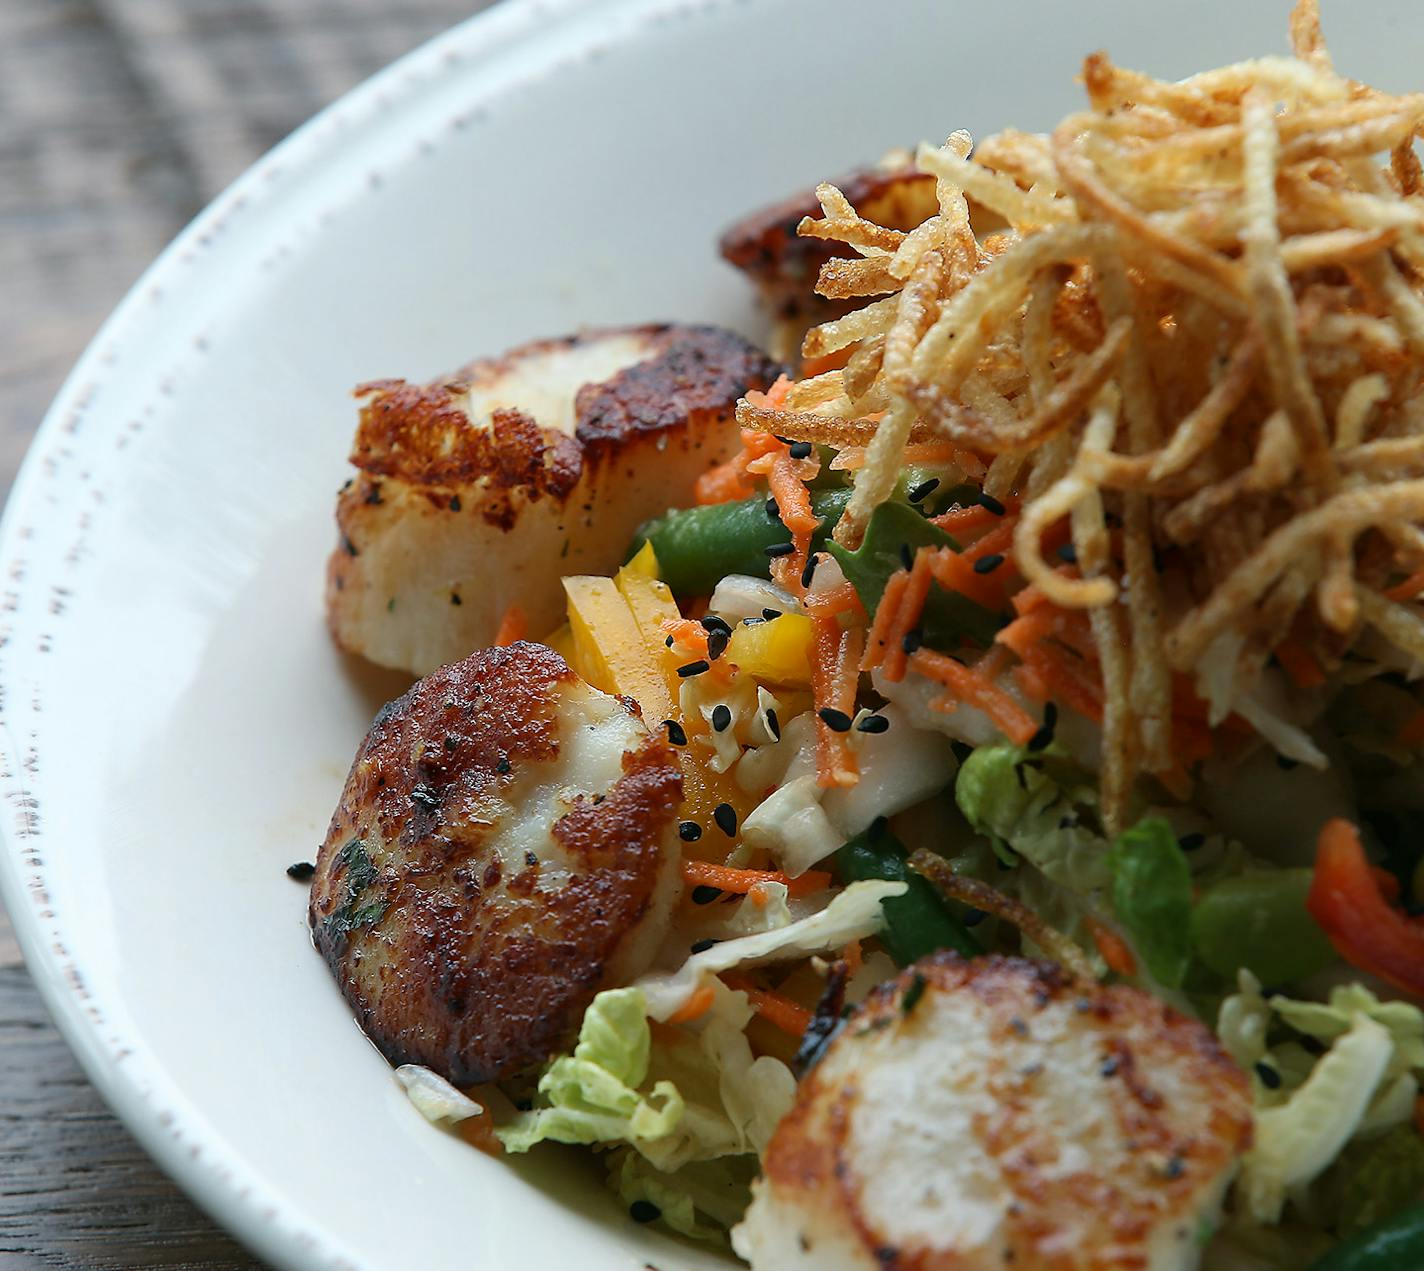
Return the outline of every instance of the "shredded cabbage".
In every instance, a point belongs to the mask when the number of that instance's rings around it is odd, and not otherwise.
[[[974,749],[961,766],[955,788],[956,801],[972,827],[1009,847],[1053,881],[1084,895],[1107,887],[1112,880],[1106,841],[1098,830],[1096,818],[1097,794],[1089,779],[1072,764],[1052,754],[1031,754],[1019,747],[1003,744]]]
[[[741,1219],[750,1201],[750,1186],[759,1166],[755,1155],[743,1155],[689,1163],[670,1174],[659,1170],[633,1149],[621,1148],[608,1155],[609,1178],[625,1207],[642,1200],[657,1207],[661,1221],[675,1231],[695,1239],[725,1243],[728,1229]]]
[[[678,972],[644,975],[635,986],[645,995],[648,1015],[664,1021],[681,1008],[704,981],[722,971],[838,949],[851,940],[875,935],[884,922],[881,900],[902,894],[906,888],[903,882],[858,881],[839,892],[824,910],[774,930],[725,941],[688,958]]]
[[[1391,1059],[1393,1044],[1388,1030],[1364,1013],[1356,1013],[1348,1030],[1316,1064],[1308,1079],[1282,1104],[1257,1112],[1254,1144],[1243,1162],[1242,1190],[1250,1212],[1258,1222],[1277,1222],[1288,1192],[1312,1182],[1333,1160],[1354,1133]]]
[[[761,802],[742,822],[742,842],[754,848],[765,848],[788,876],[797,877],[834,852],[843,844],[844,838],[831,823],[821,803],[821,792],[814,775],[808,774],[786,782]]]
[[[484,1112],[482,1105],[462,1093],[445,1079],[426,1067],[409,1064],[396,1067],[395,1074],[410,1101],[425,1118],[435,1124],[453,1124]]]
[[[567,1143],[630,1142],[660,1140],[672,1134],[683,1118],[684,1099],[672,1081],[658,1081],[647,1091],[639,1090],[649,1070],[650,1036],[641,992],[632,987],[601,992],[586,1011],[574,1053],[556,1058],[538,1082],[538,1091],[546,1105],[524,1114],[495,1131],[508,1152],[525,1152],[544,1138]]]

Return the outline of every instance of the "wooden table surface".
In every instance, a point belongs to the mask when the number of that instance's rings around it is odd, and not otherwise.
[[[153,257],[195,213],[269,147],[328,102],[410,48],[489,3],[473,0],[0,0],[0,494],[7,490],[34,430],[66,372],[105,316]],[[24,969],[8,920],[0,910],[0,1266],[84,1268],[249,1268],[259,1265],[192,1205],[110,1114],[55,1031]]]

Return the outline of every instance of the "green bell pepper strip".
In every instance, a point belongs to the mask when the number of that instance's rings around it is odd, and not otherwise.
[[[946,947],[968,957],[984,953],[983,946],[957,918],[929,882],[908,867],[906,849],[880,821],[849,841],[832,857],[833,867],[843,884],[866,879],[907,882],[905,894],[882,901],[886,924],[879,937],[895,962],[902,967]]]
[[[1417,1206],[1403,1211],[1343,1242],[1311,1266],[1310,1271],[1417,1271],[1424,1266],[1424,1206]]]
[[[1234,981],[1239,968],[1246,967],[1266,985],[1285,985],[1327,968],[1337,956],[1329,940],[1305,908],[1314,872],[1308,868],[1255,870],[1224,879],[1206,888],[1195,904],[1191,918],[1191,937],[1194,955],[1213,972]]]
[[[766,495],[744,500],[673,510],[643,525],[634,538],[629,557],[650,541],[657,556],[661,579],[679,596],[708,596],[723,578],[733,573],[770,578],[770,560],[765,549],[792,540],[783,522],[768,512]],[[812,549],[822,548],[849,501],[851,490],[843,487],[812,491],[811,507],[822,523],[812,537]]]

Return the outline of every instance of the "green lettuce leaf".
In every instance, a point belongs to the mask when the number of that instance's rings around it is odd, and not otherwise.
[[[1399,1211],[1424,1199],[1424,1139],[1411,1123],[1397,1126],[1378,1137],[1352,1143],[1345,1149],[1322,1181],[1322,1193],[1333,1211],[1333,1226],[1342,1235],[1352,1234],[1387,1219]]]
[[[1107,845],[1098,825],[1096,791],[1087,773],[1052,751],[1036,753],[1005,743],[974,748],[961,765],[955,787],[955,799],[972,828],[992,838],[1007,864],[1020,855],[1053,882],[1084,894],[1105,888],[1111,882]]]
[[[673,1230],[697,1240],[725,1243],[728,1230],[740,1220],[751,1200],[751,1183],[759,1169],[756,1154],[745,1154],[689,1163],[671,1172],[659,1170],[644,1157],[630,1148],[621,1148],[608,1155],[609,1180],[625,1206],[631,1207],[640,1201],[655,1207],[658,1219]]]
[[[1112,876],[1113,907],[1152,977],[1165,987],[1181,987],[1192,959],[1192,883],[1189,867],[1170,824],[1159,818],[1146,818],[1119,836],[1113,845],[1109,859]]]
[[[651,1037],[641,990],[629,988],[600,992],[586,1012],[574,1052],[555,1059],[538,1082],[538,1093],[546,1104],[522,1115],[496,1131],[507,1152],[524,1152],[544,1139],[580,1144],[661,1139],[673,1134],[683,1117],[684,1099],[673,1082],[658,1081],[647,1091],[639,1089],[648,1072]]]
[[[903,567],[902,547],[913,553],[921,547],[959,547],[953,538],[926,520],[920,511],[903,502],[891,501],[881,504],[871,516],[861,546],[853,552],[828,539],[824,547],[834,556],[868,612],[873,614],[890,576]],[[931,587],[924,609],[920,631],[925,645],[952,651],[964,637],[987,649],[1005,619],[958,593],[946,591],[936,585]]]

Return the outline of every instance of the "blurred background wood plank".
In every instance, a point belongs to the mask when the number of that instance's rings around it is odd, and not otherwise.
[[[329,101],[430,36],[487,5],[483,0],[0,0],[0,495],[8,490],[25,448],[63,377],[108,312],[174,234],[252,161]],[[107,1111],[51,1024],[23,967],[9,922],[0,911],[0,1266],[84,1268],[246,1268],[258,1265],[189,1203]]]

